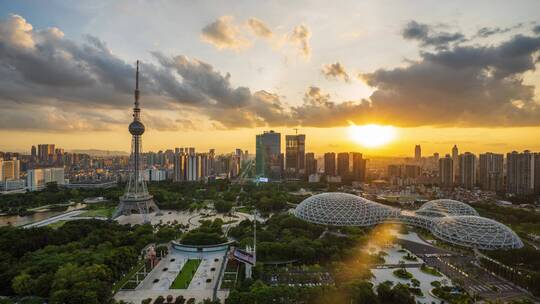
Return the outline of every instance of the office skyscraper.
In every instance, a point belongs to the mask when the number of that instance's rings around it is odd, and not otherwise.
[[[459,166],[460,186],[466,189],[472,189],[476,184],[476,173],[477,163],[476,156],[469,152],[459,155]]]
[[[534,193],[535,183],[535,155],[527,150],[522,153],[519,153],[515,151],[507,154],[507,172],[506,189],[507,193],[519,195],[529,195]]]
[[[286,135],[285,168],[288,176],[295,177],[299,177],[305,173],[305,141],[306,137],[302,134],[296,135]]]
[[[445,188],[449,188],[453,187],[454,183],[453,161],[452,157],[448,154],[443,158],[439,158],[439,182],[441,187]]]
[[[335,176],[336,174],[336,154],[332,152],[330,152],[324,154],[324,167],[325,175],[330,176]]]
[[[503,191],[504,171],[504,154],[498,154],[487,152],[489,153],[479,154],[479,172],[478,181],[480,186],[482,190],[497,191]]]
[[[420,145],[416,145],[415,148],[415,157],[414,155],[415,161],[420,161],[422,156],[421,155],[421,147]]]
[[[256,135],[256,175],[259,176],[268,177],[274,179],[280,179],[282,175],[283,163],[283,158],[281,152],[281,140],[280,133],[276,133],[273,131],[266,131],[262,134]]]
[[[123,215],[128,215],[134,212],[142,214],[144,223],[148,221],[146,215],[150,212],[159,210],[153,199],[153,196],[149,194],[143,176],[142,141],[142,136],[145,130],[145,126],[141,121],[140,114],[141,110],[139,106],[139,99],[140,95],[139,86],[139,61],[137,61],[136,78],[136,85],[134,93],[135,101],[133,111],[133,120],[130,124],[128,129],[132,137],[129,178],[124,195],[120,197],[120,201],[113,218]]]
[[[337,175],[341,176],[342,178],[343,179],[349,176],[349,153],[344,152],[346,153],[338,153],[337,158]]]

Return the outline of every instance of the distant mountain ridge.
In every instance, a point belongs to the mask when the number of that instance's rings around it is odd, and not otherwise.
[[[111,151],[107,150],[91,149],[73,149],[75,150],[70,150],[70,152],[75,153],[84,154],[88,154],[94,156],[129,156],[129,153],[124,151]]]

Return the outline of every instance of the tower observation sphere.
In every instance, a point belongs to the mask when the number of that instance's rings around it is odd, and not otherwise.
[[[135,135],[141,135],[143,134],[145,130],[145,126],[144,125],[141,121],[136,120],[132,122],[131,122],[129,126],[129,130],[130,134]]]

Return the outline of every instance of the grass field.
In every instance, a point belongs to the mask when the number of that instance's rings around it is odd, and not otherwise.
[[[87,210],[79,215],[79,217],[112,217],[112,215],[116,207],[112,206],[110,207],[106,207],[95,209],[93,209]]]
[[[189,259],[184,265],[172,284],[170,288],[171,289],[187,289],[195,273],[201,262],[201,260],[199,259]]]
[[[112,289],[113,293],[115,293],[123,287],[125,286],[128,281],[129,280],[133,278],[134,280],[134,276],[138,274],[136,273],[141,270],[145,265],[145,260],[142,260],[130,270],[128,274],[127,274],[121,279],[113,285]],[[144,279],[144,277],[138,279],[140,279],[140,280]]]

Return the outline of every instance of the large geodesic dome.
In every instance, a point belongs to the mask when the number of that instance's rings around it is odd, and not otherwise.
[[[448,199],[438,199],[436,200],[428,201],[419,208],[415,213],[422,215],[435,217],[452,216],[459,216],[466,215],[477,216],[479,215],[477,211],[469,205],[459,201]]]
[[[384,222],[397,222],[422,228],[430,231],[437,238],[452,244],[486,250],[522,248],[523,244],[520,238],[508,227],[496,221],[479,216],[478,212],[469,205],[459,201],[448,199],[441,199],[429,201],[415,211],[401,210],[377,203],[355,195],[344,193],[322,193],[307,198],[298,205],[294,211],[295,216],[312,223],[335,226],[371,226]]]
[[[508,227],[496,221],[486,218],[478,216],[452,216],[441,218],[436,221],[431,231],[437,238],[453,244],[487,250],[504,249],[512,249],[524,247],[519,237]]]
[[[346,193],[331,192],[329,193],[323,193],[311,196],[300,203],[296,208],[294,212],[295,216],[312,223],[336,226],[371,226],[382,222],[390,216],[399,214],[399,210],[374,202],[358,196]]]

